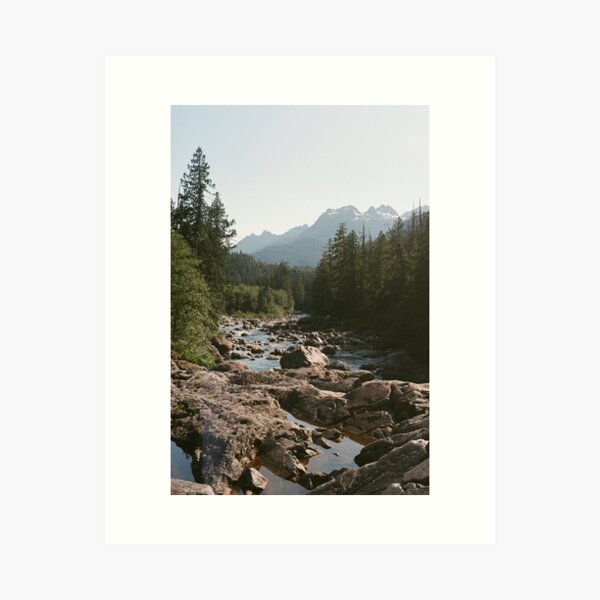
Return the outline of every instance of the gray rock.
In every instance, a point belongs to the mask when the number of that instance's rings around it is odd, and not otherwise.
[[[428,458],[405,473],[404,478],[403,477],[404,482],[411,482],[428,485],[429,483],[429,460]]]
[[[211,486],[178,479],[171,479],[171,495],[215,495]]]
[[[314,423],[329,425],[334,424],[346,418],[350,417],[350,412],[346,409],[347,400],[335,394],[324,392],[309,384],[305,384],[285,391],[278,397],[282,407],[301,419]]]
[[[363,447],[359,454],[355,456],[354,460],[357,465],[361,466],[374,462],[390,451],[395,447],[393,441],[388,437],[374,441]]]
[[[346,471],[311,491],[310,494],[382,494],[390,484],[402,481],[405,473],[428,457],[428,442],[424,440],[416,440],[409,442],[398,448],[394,449],[375,462],[355,469]]]
[[[347,394],[348,403],[348,407],[354,410],[367,408],[372,409],[384,408],[388,409],[391,408],[390,397],[391,387],[391,383],[387,381],[376,380],[365,383],[356,389]]]
[[[333,475],[320,472],[309,472],[302,476],[298,481],[299,484],[306,488],[310,490],[332,479]]]
[[[346,363],[342,361],[332,361],[334,362],[330,362],[327,368],[329,369],[345,371],[351,371],[351,367]]]
[[[396,482],[397,483],[392,483],[387,486],[382,492],[382,495],[405,495],[405,492],[401,484]]]
[[[268,483],[268,479],[264,476],[255,468],[248,468],[244,470],[237,483],[238,487],[245,492],[249,491],[255,494],[260,494],[266,487]]]
[[[404,487],[406,495],[429,495],[429,486],[425,486],[420,484],[413,483],[407,483]]]
[[[329,361],[326,355],[321,352],[318,348],[309,347],[299,344],[291,351],[285,352],[281,357],[280,364],[283,369],[294,369],[304,367],[309,367],[314,365],[321,366],[326,366]]]

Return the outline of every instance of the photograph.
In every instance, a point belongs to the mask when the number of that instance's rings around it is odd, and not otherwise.
[[[171,105],[170,284],[170,375],[171,495],[429,495],[429,338],[429,106],[423,105]]]

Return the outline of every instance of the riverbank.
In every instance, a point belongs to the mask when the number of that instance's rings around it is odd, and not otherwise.
[[[305,330],[306,321],[295,318],[277,321],[241,320],[228,318],[223,323],[224,336],[213,341],[219,363],[213,371],[173,357],[171,363],[172,383],[171,416],[175,457],[172,493],[195,493],[192,486],[182,484],[180,480],[186,478],[186,461],[190,464],[187,478],[199,484],[198,493],[233,494],[284,493],[338,494],[427,494],[429,490],[428,449],[429,427],[429,384],[395,379],[381,379],[386,356],[372,350],[370,339],[348,332],[333,330]]]

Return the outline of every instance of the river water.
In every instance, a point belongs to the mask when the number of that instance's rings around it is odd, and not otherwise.
[[[364,446],[360,439],[346,435],[341,441],[337,442],[328,439],[329,449],[316,446],[320,453],[310,458],[306,466],[308,472],[322,472],[327,473],[344,467],[357,468],[354,458]],[[279,367],[279,361],[266,358],[274,348],[287,349],[293,342],[288,341],[268,341],[274,336],[260,327],[242,330],[238,321],[221,327],[226,331],[233,334],[235,339],[245,339],[247,343],[260,342],[266,351],[262,356],[245,357],[239,360],[252,370],[263,371]],[[278,476],[265,467],[257,464],[257,468],[268,480],[268,484],[262,495],[294,495],[305,494],[308,490],[294,482],[288,481]],[[192,458],[171,441],[171,477],[195,482],[191,467]],[[355,370],[370,359],[372,352],[369,348],[357,348],[341,350],[332,358],[342,361]],[[315,425],[299,419],[286,411],[290,421],[309,429],[316,429]],[[246,333],[242,338],[241,333]]]

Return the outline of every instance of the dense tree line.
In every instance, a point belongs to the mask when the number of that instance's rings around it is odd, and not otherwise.
[[[282,317],[292,312],[294,308],[292,296],[285,289],[276,289],[265,286],[240,284],[226,286],[225,291],[225,308],[227,313],[245,316],[259,316]]]
[[[356,325],[373,329],[387,346],[407,346],[416,358],[427,362],[429,351],[429,214],[416,213],[413,219],[405,223],[399,218],[386,233],[380,233],[374,240],[347,230],[344,224],[339,227],[334,238],[330,240],[316,270],[312,299],[312,312],[317,315],[329,315],[334,318],[352,321]]]
[[[210,168],[202,151],[199,147],[195,152],[181,181],[179,193],[176,202],[171,201],[171,336],[173,348],[183,356],[195,362],[211,363],[211,356],[208,346],[210,337],[216,333],[218,316],[224,309],[225,276],[224,271],[235,232],[232,227],[234,221],[229,220],[219,195],[210,177]]]
[[[231,242],[236,233],[233,227],[234,222],[228,218],[222,201],[210,177],[210,167],[201,148],[197,148],[180,183],[180,188],[176,201],[171,200],[171,336],[173,349],[189,360],[209,365],[212,361],[209,345],[211,337],[217,333],[218,316],[225,312],[281,317],[292,312],[295,306],[301,308],[307,306],[308,290],[312,274],[309,269],[290,269],[286,263],[271,265],[261,263],[246,255],[231,255]]]
[[[238,252],[232,252],[226,265],[225,276],[228,283],[235,285],[243,284],[248,285],[255,285],[276,290],[284,290],[290,297],[292,301],[291,308],[299,311],[308,310],[310,306],[312,286],[316,270],[308,267],[291,267],[285,262],[274,264],[262,262],[249,255]]]

